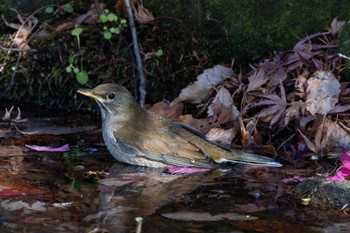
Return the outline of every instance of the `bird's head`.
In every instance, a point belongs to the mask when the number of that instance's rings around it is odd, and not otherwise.
[[[98,86],[93,89],[79,89],[77,92],[93,99],[96,101],[101,109],[102,117],[129,117],[136,111],[140,108],[134,98],[128,90],[124,87],[116,84],[109,83],[107,84],[103,84]]]

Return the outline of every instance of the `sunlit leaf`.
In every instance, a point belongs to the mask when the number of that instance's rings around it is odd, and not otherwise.
[[[63,8],[63,10],[69,13],[72,13],[74,11],[74,7],[73,9],[72,5],[65,5]]]
[[[164,54],[162,49],[158,49],[156,52],[156,56],[159,57],[164,55]]]
[[[107,20],[112,22],[113,21],[117,21],[118,19],[118,18],[115,14],[111,13],[110,12],[107,16]]]
[[[112,33],[108,31],[107,31],[103,33],[104,38],[108,40],[112,38]]]
[[[85,85],[88,81],[88,75],[86,71],[80,71],[80,72],[76,74],[76,78],[79,83],[83,85]]]
[[[99,16],[100,22],[105,23],[109,20],[108,19],[106,15],[104,14],[102,14]]]
[[[80,27],[76,27],[78,28],[73,29],[71,33],[71,35],[78,37],[79,37],[83,30],[84,29]]]
[[[45,13],[49,14],[53,13],[54,9],[53,7],[48,7],[46,8],[45,9]]]

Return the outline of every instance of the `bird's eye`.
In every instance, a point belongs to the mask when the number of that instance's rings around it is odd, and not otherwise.
[[[107,95],[107,99],[112,100],[115,98],[115,94],[111,93]]]

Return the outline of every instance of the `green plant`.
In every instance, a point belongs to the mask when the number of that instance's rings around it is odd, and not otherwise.
[[[120,34],[122,27],[124,27],[126,25],[127,21],[126,19],[120,19],[113,13],[109,12],[108,8],[107,10],[106,8],[102,14],[101,14],[99,18],[101,23],[103,23],[104,24],[103,29],[103,37],[108,40],[112,38],[113,34]]]
[[[88,81],[88,74],[84,69],[82,65],[81,66],[80,68],[79,68],[74,65],[74,61],[76,57],[81,56],[83,56],[84,52],[84,50],[82,50],[80,42],[80,35],[83,31],[83,28],[81,27],[76,27],[71,31],[71,35],[75,36],[77,40],[77,43],[79,51],[76,55],[70,55],[68,60],[69,64],[66,68],[66,72],[71,74],[72,70],[75,74],[76,80],[77,80],[79,84],[85,85]]]

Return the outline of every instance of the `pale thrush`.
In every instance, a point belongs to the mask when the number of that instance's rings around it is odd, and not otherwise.
[[[235,150],[226,150],[209,141],[200,133],[191,127],[178,123],[173,122],[140,107],[128,90],[122,86],[114,84],[103,84],[91,89],[82,89],[78,90],[79,93],[95,99],[101,109],[102,123],[102,129],[104,141],[109,151],[116,160],[127,164],[152,167],[163,167],[178,166],[208,168],[217,168],[219,163],[237,163],[276,167],[281,167],[282,165],[270,158]]]

